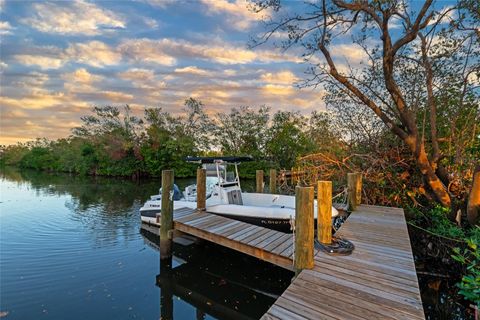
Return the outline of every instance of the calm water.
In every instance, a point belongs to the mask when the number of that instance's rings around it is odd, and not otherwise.
[[[82,177],[6,169],[0,173],[0,312],[7,313],[6,319],[156,319],[161,318],[192,319],[233,318],[246,319],[260,317],[289,284],[291,273],[254,259],[208,243],[186,246],[175,244],[172,268],[164,263],[160,264],[156,237],[142,230],[138,210],[146,199],[158,190],[159,182],[154,180],[134,182],[128,180]],[[192,181],[180,180],[176,183],[183,187]],[[247,189],[251,186],[243,183]]]

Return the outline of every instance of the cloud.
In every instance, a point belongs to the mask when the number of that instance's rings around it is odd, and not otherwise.
[[[226,69],[222,72],[227,76],[235,76],[237,73],[237,71],[232,69]]]
[[[176,64],[176,59],[172,56],[165,53],[162,45],[162,41],[159,41],[147,39],[130,39],[125,41],[120,45],[119,50],[128,58],[135,61],[143,61],[156,63],[162,65],[170,66]]]
[[[14,56],[15,60],[25,65],[30,66],[36,66],[41,67],[39,68],[43,70],[50,69],[58,69],[64,65],[66,61],[59,57],[51,57],[39,55],[20,54]]]
[[[170,5],[175,4],[176,4],[180,1],[178,0],[142,0],[142,2],[146,3],[152,6],[161,8],[163,9]]]
[[[182,68],[178,68],[173,71],[176,73],[178,73],[191,74],[204,76],[211,75],[211,72],[207,70],[199,68],[195,66],[189,66]]]
[[[72,93],[95,93],[98,89],[94,84],[101,82],[105,78],[91,73],[84,68],[79,68],[73,72],[64,74],[60,77],[64,80],[64,88],[67,92]]]
[[[133,68],[118,74],[121,79],[133,81],[150,81],[154,79],[155,75],[153,71],[145,69]]]
[[[9,106],[18,108],[34,110],[35,109],[39,109],[50,108],[56,106],[74,103],[69,96],[66,95],[62,92],[52,92],[44,90],[35,90],[29,94],[27,94],[20,98],[13,98],[4,96],[0,96],[0,104],[4,106]],[[78,103],[83,105],[86,103]]]
[[[34,139],[34,137],[30,138],[27,138],[23,136],[13,135],[15,136],[5,136],[5,135],[2,131],[2,140],[1,144],[8,145],[14,145],[17,143],[24,143],[30,141]]]
[[[454,7],[452,6],[445,6],[430,20],[428,24],[429,26],[433,25],[437,23],[441,24],[442,23],[447,23],[455,19],[456,10],[452,8]]]
[[[477,73],[473,72],[469,74],[467,78],[467,81],[473,85],[478,85],[479,82],[480,84],[480,72]]]
[[[98,35],[108,31],[125,28],[125,21],[120,17],[111,11],[99,7],[95,4],[83,1],[75,1],[68,5],[64,4],[60,5],[57,3],[37,3],[32,5],[35,12],[33,17],[26,18],[19,20],[23,23],[42,32],[49,33],[93,36]]]
[[[0,21],[0,35],[7,35],[12,34],[12,30],[14,29],[10,24],[9,22],[5,21]]]
[[[49,75],[45,73],[42,73],[34,71],[23,76],[19,76],[17,80],[13,82],[13,85],[18,87],[22,87],[30,91],[33,91],[38,89],[42,89],[43,87],[50,79]]]
[[[29,51],[37,52],[34,54],[22,54],[14,55],[15,60],[27,66],[37,66],[44,70],[45,69],[59,69],[69,62],[81,63],[95,67],[102,68],[106,66],[116,65],[121,61],[122,55],[113,48],[100,41],[94,41],[70,44],[65,50],[57,47],[49,46],[34,46]]]
[[[159,23],[154,19],[146,17],[144,17],[143,20],[144,23],[149,27],[153,29],[157,29],[159,27]]]
[[[388,22],[388,27],[390,30],[401,29],[403,27],[402,22],[402,20],[397,16],[392,16],[392,17]]]
[[[200,100],[204,103],[208,104],[209,106],[222,105],[224,106],[229,103],[231,98],[233,94],[228,88],[221,85],[215,86],[203,86],[193,91],[188,95],[192,97]]]
[[[62,77],[64,80],[82,84],[89,84],[100,81],[104,78],[101,76],[95,75],[89,72],[84,68],[81,68],[71,73],[64,74]]]
[[[294,90],[291,86],[283,85],[267,84],[262,88],[264,95],[273,95],[277,96],[279,95],[284,96],[288,96],[294,94]]]
[[[246,49],[242,47],[232,44],[218,41],[205,44],[198,44],[182,40],[165,38],[157,40],[144,38],[142,39],[130,39],[125,41],[119,46],[119,50],[126,57],[135,61],[146,61],[168,66],[175,65],[178,59],[183,58],[199,59],[206,60],[223,64],[245,64],[255,62],[267,63],[276,61],[281,62],[293,62],[298,63],[303,61],[303,59],[276,51],[261,50],[255,51]]]
[[[73,61],[78,62],[92,66],[97,67],[101,67],[118,64],[122,58],[121,54],[104,43],[99,41],[89,41],[91,42],[71,44],[65,51],[65,54],[68,59]]]
[[[142,89],[143,93],[140,95],[144,98],[146,98],[150,95],[158,96],[158,89],[166,87],[166,83],[162,80],[158,78],[152,70],[143,69],[139,68],[133,68],[122,72],[118,73],[119,78],[127,81],[135,88]]]
[[[297,78],[291,71],[280,71],[282,72],[272,73],[266,73],[261,75],[260,79],[264,82],[272,84],[287,84],[291,85],[296,81],[298,80],[298,76]]]
[[[289,96],[294,95],[297,91],[294,90],[293,85],[298,79],[291,71],[286,70],[273,73],[265,73],[260,76],[260,80],[266,84],[262,88],[262,94],[265,96]]]
[[[200,0],[203,5],[207,8],[207,13],[212,14],[223,15],[227,23],[236,29],[241,30],[247,29],[251,26],[253,22],[260,20],[263,16],[261,14],[250,11],[247,6],[247,2],[243,0],[228,1],[226,0]]]
[[[110,101],[118,102],[123,103],[133,100],[134,96],[130,94],[122,93],[124,92],[108,91],[102,91],[101,94],[102,97]]]
[[[359,63],[362,61],[366,61],[367,56],[363,49],[359,46],[355,44],[336,44],[331,46],[331,55],[334,57],[342,57],[346,59],[350,63]]]

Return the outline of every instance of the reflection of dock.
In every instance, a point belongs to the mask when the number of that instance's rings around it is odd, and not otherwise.
[[[175,296],[195,308],[190,315],[185,316],[186,309],[181,313],[180,318],[191,318],[204,319],[207,314],[220,319],[257,319],[261,317],[269,306],[281,295],[289,283],[278,279],[288,279],[292,274],[280,268],[273,268],[257,260],[241,256],[232,251],[213,245],[200,245],[194,244],[185,246],[174,242],[172,257],[160,261],[160,272],[156,278],[156,283],[161,289],[161,297],[160,306],[162,319],[172,319],[179,315],[174,309]],[[159,239],[155,232],[157,228],[143,224],[141,232],[147,245],[159,250]]]
[[[228,279],[227,280],[211,271],[207,272],[190,263],[186,263],[167,272],[162,270],[156,279],[158,285],[166,295],[173,295],[180,298],[196,308],[198,313],[203,313],[208,314],[216,318],[227,319],[256,319],[251,315],[245,314],[245,309],[257,309],[274,302],[275,298],[255,291],[250,288],[243,286]],[[247,295],[255,296],[243,305],[236,305],[238,297]],[[221,291],[217,287],[222,286]]]

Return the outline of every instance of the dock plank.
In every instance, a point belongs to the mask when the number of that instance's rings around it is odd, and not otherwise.
[[[264,247],[272,242],[282,239],[287,245],[291,245],[291,240],[289,243],[289,237],[284,237],[285,233],[253,225],[206,212],[193,211],[188,214],[180,214],[177,216],[174,212],[174,228],[179,231],[186,233],[253,256],[288,269],[292,270],[292,260],[287,256],[281,254],[281,252],[273,253],[272,250],[265,250]]]
[[[364,205],[360,205],[349,217],[337,232],[336,236],[348,239],[355,245],[355,249],[350,256],[335,256],[320,252],[315,253],[313,270],[303,270],[275,303],[267,312],[262,319],[268,319],[272,316],[281,319],[289,319],[298,316],[306,318],[333,319],[425,319],[411,247],[403,209]],[[283,243],[273,250],[284,254],[292,250]]]

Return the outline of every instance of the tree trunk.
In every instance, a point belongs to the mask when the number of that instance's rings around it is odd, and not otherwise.
[[[436,173],[438,158],[430,160],[425,150],[424,140],[419,138],[418,129],[415,123],[415,115],[406,107],[406,103],[401,91],[394,78],[393,71],[394,52],[392,48],[390,38],[386,39],[389,33],[384,33],[384,38],[383,67],[386,87],[389,92],[398,112],[399,119],[402,125],[401,127],[386,114],[382,110],[379,106],[337,70],[336,66],[323,40],[318,43],[318,47],[323,54],[330,68],[330,75],[347,89],[374,112],[385,124],[390,130],[408,145],[415,158],[417,164],[421,172],[437,201],[443,206],[450,208],[451,204],[450,196],[445,186]]]
[[[470,224],[475,225],[480,225],[480,165],[477,165],[474,172],[471,190],[470,191],[467,207],[467,218]]]
[[[426,182],[437,201],[443,206],[449,208],[451,207],[451,199],[447,189],[438,176],[435,171],[433,167],[431,162],[429,161],[427,153],[426,154],[424,143],[418,141],[418,137],[413,136],[409,136],[404,140],[411,149],[415,156],[416,162]]]

